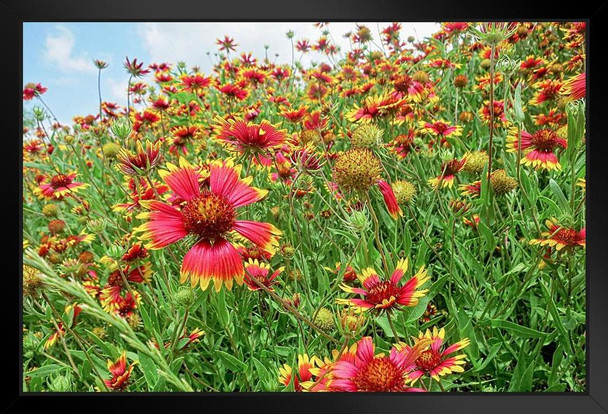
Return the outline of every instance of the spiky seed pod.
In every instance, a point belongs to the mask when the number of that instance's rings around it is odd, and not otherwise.
[[[103,153],[105,157],[111,159],[116,158],[117,154],[120,152],[121,148],[118,144],[111,142],[110,142],[103,145],[102,150]]]
[[[36,296],[44,284],[39,276],[39,271],[31,266],[25,265],[23,267],[23,294],[26,296],[32,297]]]
[[[466,87],[468,83],[468,79],[466,75],[459,75],[454,78],[454,86],[457,88],[462,88]]]
[[[510,177],[506,174],[505,170],[500,169],[491,173],[490,178],[490,184],[494,191],[498,195],[503,195],[508,193],[516,188],[518,184],[516,180]]]
[[[48,223],[48,228],[50,233],[53,234],[57,234],[61,233],[65,230],[66,226],[66,223],[62,220],[60,220],[56,219],[58,220],[53,220]]]
[[[42,209],[42,214],[46,217],[56,217],[58,213],[58,209],[57,205],[53,204],[46,204]]]
[[[356,148],[340,153],[335,161],[333,171],[333,177],[343,191],[367,191],[378,182],[382,168],[380,160],[368,149]]]
[[[175,293],[174,297],[175,301],[179,306],[186,307],[190,306],[194,301],[194,294],[193,289],[186,287],[182,287]]]
[[[412,75],[412,79],[416,81],[421,83],[425,83],[429,82],[429,76],[427,72],[421,70],[416,72]]]
[[[467,161],[463,168],[464,171],[469,173],[476,174],[481,173],[486,165],[488,165],[489,158],[487,153],[484,151],[474,151],[467,156]]]
[[[313,144],[320,142],[323,139],[321,133],[315,129],[305,129],[300,135],[300,141],[302,145]]]
[[[416,193],[416,189],[415,185],[410,182],[406,180],[397,180],[392,183],[392,188],[396,198],[399,205],[404,205],[408,203],[412,200]]]
[[[331,330],[335,326],[334,321],[333,313],[329,309],[325,308],[321,308],[314,319],[314,323],[322,329],[322,330],[327,331]]]
[[[383,142],[383,130],[374,125],[370,124],[364,124],[357,127],[354,131],[351,138],[351,144],[353,148],[367,148],[372,149],[376,147]]]

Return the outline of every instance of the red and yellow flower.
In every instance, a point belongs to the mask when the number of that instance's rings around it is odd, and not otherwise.
[[[240,153],[249,152],[257,153],[273,149],[282,145],[285,141],[285,132],[276,128],[276,127],[267,121],[263,121],[259,124],[250,123],[241,119],[231,120],[226,120],[217,118],[218,124],[215,128],[217,134],[216,138],[232,147],[236,151]]]
[[[548,246],[554,248],[558,251],[561,251],[562,249],[571,250],[578,247],[586,247],[586,229],[584,228],[578,230],[560,225],[558,221],[553,217],[545,222],[548,231],[541,233],[542,238],[530,240],[530,244],[544,246]]]
[[[454,344],[444,348],[445,328],[438,329],[434,326],[432,332],[427,329],[425,333],[420,333],[418,338],[415,338],[413,347],[422,342],[428,343],[429,339],[431,342],[429,348],[421,352],[415,360],[411,371],[407,376],[408,380],[413,384],[421,377],[426,374],[439,382],[441,377],[456,372],[463,372],[465,368],[461,367],[466,363],[463,359],[467,356],[462,354],[451,356],[450,355],[464,348],[470,344],[470,340],[466,338]],[[410,348],[409,345],[402,344],[398,344],[396,348],[407,352]]]
[[[262,289],[254,281],[254,279],[261,283],[267,288],[272,291],[274,290],[272,286],[279,283],[275,280],[284,269],[284,267],[279,268],[270,275],[270,265],[266,263],[258,261],[257,259],[250,259],[244,264],[245,272],[244,281],[250,291],[256,291]]]
[[[311,385],[311,379],[314,377],[311,371],[320,361],[316,356],[311,358],[306,354],[299,354],[297,358],[297,370],[294,375],[293,369],[290,365],[286,364],[279,368],[279,374],[278,381],[286,387],[292,384],[296,392],[301,392]]]
[[[147,221],[135,230],[141,234],[141,239],[148,241],[147,248],[158,249],[165,247],[189,236],[193,236],[194,244],[183,258],[179,279],[183,283],[189,279],[192,285],[200,284],[201,289],[205,290],[213,278],[215,290],[219,291],[224,283],[229,290],[235,280],[240,286],[243,282],[244,270],[242,259],[230,240],[236,237],[245,238],[266,251],[273,252],[278,244],[277,237],[281,233],[273,224],[237,219],[237,209],[261,200],[268,192],[250,186],[252,178],[239,179],[241,166],[235,166],[232,160],[216,161],[211,164],[207,178],[202,184],[198,181],[203,178],[193,165],[181,158],[179,167],[168,163],[168,170],[161,171],[160,175],[175,195],[182,201],[177,207],[158,201],[150,201],[146,203],[150,211],[137,216]]]
[[[563,90],[560,92],[564,95],[570,100],[582,99],[586,97],[586,74],[583,72],[567,80],[564,84]]]
[[[40,198],[55,199],[62,199],[67,195],[77,192],[82,189],[87,188],[89,184],[74,181],[76,177],[76,173],[70,173],[68,174],[59,174],[48,177],[44,177],[44,179],[34,191]]]
[[[441,169],[441,174],[437,177],[429,179],[428,183],[435,189],[439,187],[452,187],[457,173],[461,171],[466,163],[467,159],[465,156],[461,159],[454,159],[450,161],[443,163]]]
[[[530,165],[537,169],[554,170],[560,170],[561,166],[556,155],[557,150],[567,148],[567,141],[558,136],[556,132],[550,129],[544,128],[532,133],[521,130],[521,149],[524,156],[521,160],[521,164]],[[508,135],[506,147],[508,152],[517,153],[520,146],[517,129],[511,128]]]
[[[390,312],[404,306],[409,307],[415,306],[418,302],[419,298],[423,297],[428,291],[428,289],[418,289],[430,279],[423,265],[405,284],[400,285],[400,281],[404,276],[408,269],[408,259],[401,259],[397,264],[396,268],[388,280],[383,280],[373,268],[369,268],[363,269],[362,274],[358,276],[363,288],[354,287],[344,284],[340,285],[345,292],[360,295],[362,299],[336,299],[337,303],[351,305],[361,312],[371,310],[378,312]]]
[[[419,342],[411,348],[407,349],[403,346],[391,348],[388,357],[382,353],[376,354],[371,337],[364,337],[357,343],[353,361],[348,358],[342,359],[334,363],[331,368],[331,377],[326,384],[326,388],[332,391],[361,392],[417,392],[425,390],[408,387],[407,383],[408,379],[407,375],[414,361],[419,357],[422,350],[428,346],[431,341],[426,339]]]
[[[450,125],[447,121],[438,120],[440,121],[430,122],[421,121],[420,124],[421,128],[426,132],[436,137],[441,138],[446,138],[452,136],[460,136],[462,132],[462,127],[457,125],[455,126]]]
[[[111,374],[111,378],[104,381],[108,388],[113,391],[123,391],[128,386],[133,367],[138,363],[136,361],[128,365],[125,351],[124,350],[120,357],[115,361],[107,360],[107,368]]]

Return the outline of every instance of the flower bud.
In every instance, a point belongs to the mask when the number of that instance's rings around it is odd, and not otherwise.
[[[363,233],[369,228],[370,222],[366,212],[364,211],[359,211],[355,210],[349,217],[349,223],[351,227],[355,232],[359,233]]]
[[[129,121],[123,118],[119,118],[111,124],[110,128],[113,134],[120,139],[126,139],[130,134],[132,129]]]
[[[71,379],[63,375],[59,375],[51,380],[49,386],[49,390],[55,392],[68,392],[72,391],[72,383]]]
[[[53,204],[46,204],[42,209],[42,214],[47,217],[56,217],[58,213],[58,209],[57,205]]]
[[[325,308],[321,308],[318,312],[313,322],[323,330],[328,331],[332,329],[335,326],[333,314],[329,309]]]
[[[108,158],[112,159],[116,157],[119,152],[121,148],[118,144],[111,142],[110,142],[103,145],[102,150],[103,153],[106,158]]]
[[[192,289],[187,287],[182,287],[175,293],[174,298],[176,303],[180,306],[185,307],[189,307],[193,303],[195,298],[194,293]]]

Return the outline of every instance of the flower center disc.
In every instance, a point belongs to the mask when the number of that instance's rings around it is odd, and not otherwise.
[[[184,226],[189,233],[194,234],[205,240],[213,240],[219,238],[232,229],[236,218],[236,214],[232,205],[222,197],[211,192],[207,191],[187,202],[181,211],[183,216]]]
[[[532,143],[533,141],[534,146],[540,150],[545,152],[549,152],[553,151],[556,145],[556,139],[555,134],[551,130],[543,129],[536,132],[533,136]]]
[[[397,287],[388,281],[383,281],[378,284],[370,289],[367,296],[367,300],[373,303],[378,304],[382,304],[384,300],[388,301],[390,306],[395,300],[399,292]]]
[[[51,182],[52,187],[55,188],[65,187],[72,183],[71,179],[68,176],[61,174],[52,177]]]
[[[561,228],[563,229],[558,230],[553,237],[553,239],[558,241],[566,245],[573,245],[579,242],[580,238],[578,232],[572,229],[565,229]]]
[[[425,370],[430,370],[436,367],[440,361],[440,357],[439,354],[432,350],[423,351],[418,358],[417,363],[419,367]]]
[[[376,357],[365,367],[360,371],[354,379],[359,391],[367,392],[400,391],[403,387],[403,372],[394,363],[390,361],[389,357]]]

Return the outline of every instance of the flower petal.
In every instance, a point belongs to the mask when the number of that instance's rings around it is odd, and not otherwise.
[[[236,220],[234,224],[233,229],[241,235],[262,249],[273,254],[278,244],[277,238],[281,233],[276,227],[269,223],[265,223],[253,221],[240,220]]]
[[[198,175],[192,166],[186,162],[180,159],[180,168],[170,163],[168,165],[168,170],[162,170],[158,172],[160,176],[171,189],[176,194],[182,199],[188,201],[200,194],[200,187],[198,181]]]
[[[220,290],[223,284],[230,290],[235,279],[238,285],[243,284],[244,270],[242,260],[236,249],[227,241],[223,239],[216,239],[212,246],[207,240],[202,240],[197,243],[188,251],[184,257],[180,273],[180,282],[183,283],[189,278],[193,287],[199,283],[202,290],[206,290],[212,278],[214,282],[214,287],[216,291]]]
[[[152,201],[144,204],[152,211],[140,214],[136,217],[148,219],[148,221],[135,229],[136,232],[144,232],[140,237],[141,240],[150,240],[146,247],[153,249],[158,249],[171,244],[185,237],[188,233],[184,227],[182,215],[178,210],[171,206],[157,201]]]
[[[239,179],[239,171],[230,165],[231,163],[224,163],[222,164],[212,164],[210,171],[210,187],[212,192],[225,198],[236,208],[247,205],[260,200],[265,197],[268,191],[249,186],[251,181],[251,177],[243,180]]]

